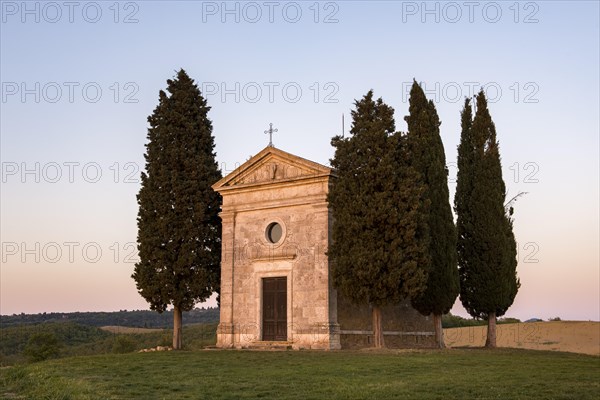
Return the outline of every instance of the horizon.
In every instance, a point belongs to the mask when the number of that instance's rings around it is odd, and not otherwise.
[[[0,32],[0,75],[2,86],[0,109],[1,221],[0,315],[81,312],[106,312],[149,308],[130,277],[136,260],[137,204],[149,116],[158,103],[158,94],[182,67],[198,85],[209,105],[218,164],[225,176],[269,144],[264,132],[273,122],[275,147],[326,166],[333,155],[330,139],[341,132],[344,114],[346,134],[350,131],[352,104],[370,89],[395,109],[396,130],[407,131],[403,116],[408,114],[408,91],[414,78],[423,85],[428,98],[434,101],[442,123],[440,130],[449,170],[450,204],[454,201],[456,162],[462,101],[484,87],[497,132],[508,198],[527,191],[515,204],[514,230],[518,245],[518,274],[522,286],[506,315],[523,320],[531,318],[600,321],[600,48],[599,3],[586,1],[482,2],[463,3],[423,2],[274,2],[268,7],[262,3],[194,1],[174,2],[49,3],[2,1]],[[469,318],[458,298],[451,313]],[[216,306],[216,295],[196,307]]]
[[[108,313],[131,312],[141,312],[139,311],[157,313],[159,312],[147,309],[132,309],[130,310],[124,309],[122,310],[118,310],[108,311],[104,310],[94,311],[72,311],[68,312],[52,311],[36,313],[24,313],[0,314],[0,317],[27,316],[55,314],[95,313]],[[544,319],[533,316],[526,319],[520,319],[518,323],[537,322],[600,322],[599,320],[574,320],[561,318],[560,316],[552,317],[548,319]],[[197,307],[188,311],[183,311],[184,314],[193,311],[206,311],[210,309],[221,309],[217,306],[211,308],[210,306],[201,308]],[[457,316],[469,320],[485,321],[485,320],[469,316],[464,316],[453,314],[451,310],[447,315]],[[506,319],[515,319],[510,315],[505,315],[497,319],[501,322]],[[165,310],[165,312],[173,312],[172,308]],[[185,326],[185,317],[182,321]],[[554,318],[560,318],[557,320]],[[529,321],[531,320],[537,320],[535,321]]]

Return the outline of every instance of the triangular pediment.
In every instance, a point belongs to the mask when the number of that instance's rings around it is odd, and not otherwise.
[[[332,169],[322,165],[291,154],[276,148],[272,146],[268,146],[232,172],[217,182],[212,186],[214,190],[218,191],[235,186],[242,187],[272,183],[287,182],[314,177],[326,176],[331,175]]]

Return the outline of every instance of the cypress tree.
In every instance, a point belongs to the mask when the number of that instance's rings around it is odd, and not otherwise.
[[[516,246],[512,221],[505,208],[506,190],[502,175],[500,157],[495,127],[490,115],[484,93],[482,90],[476,97],[477,106],[475,118],[471,121],[471,109],[468,99],[461,114],[462,126],[461,140],[458,150],[458,175],[455,208],[458,217],[457,222],[458,241],[457,246],[460,282],[460,300],[472,317],[486,319],[488,323],[486,347],[496,347],[496,319],[504,314],[512,304],[520,285],[516,272]]]
[[[459,282],[456,253],[456,232],[449,198],[448,177],[444,149],[439,130],[440,122],[434,103],[428,100],[420,85],[414,80],[411,90],[409,104],[409,116],[405,117],[408,127],[409,158],[411,164],[420,174],[425,187],[424,196],[431,203],[424,221],[431,237],[428,248],[429,258],[427,288],[421,295],[412,299],[412,305],[423,315],[433,315],[437,347],[444,348],[442,324],[442,315],[449,312],[459,294]]]
[[[159,94],[159,104],[148,118],[149,125],[145,156],[146,168],[141,177],[141,188],[137,197],[139,207],[138,216],[138,246],[140,261],[136,264],[133,275],[138,291],[149,303],[151,309],[161,313],[171,304],[174,311],[173,348],[180,349],[182,344],[181,332],[182,312],[191,310],[197,302],[206,300],[214,292],[219,290],[220,277],[221,227],[218,215],[221,202],[220,195],[212,190],[211,185],[222,177],[215,159],[212,124],[207,115],[210,109],[195,83],[182,68],[175,78],[167,81],[169,96],[162,89]]]
[[[336,148],[334,159],[330,161],[337,175],[328,197],[333,216],[332,243],[328,251],[334,284],[342,294],[356,304],[367,304],[371,306],[373,319],[374,347],[384,347],[381,308],[385,305],[398,302],[403,298],[417,295],[424,287],[427,273],[420,267],[426,263],[425,254],[427,236],[420,231],[423,209],[426,205],[422,198],[423,189],[417,173],[404,161],[405,140],[401,135],[395,133],[394,110],[380,99],[373,101],[373,92],[369,91],[360,101],[355,101],[356,108],[352,112],[353,121],[350,138],[334,137],[331,144]]]

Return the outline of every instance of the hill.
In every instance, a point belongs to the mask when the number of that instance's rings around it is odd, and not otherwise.
[[[172,311],[166,311],[161,314],[154,311],[146,310],[135,310],[131,311],[123,310],[116,312],[84,312],[62,313],[18,314],[0,316],[0,329],[13,326],[54,322],[69,322],[97,327],[108,326],[124,326],[144,328],[167,328],[172,327],[173,315]],[[203,323],[215,323],[219,321],[219,308],[202,308],[183,313],[183,324],[187,325]]]
[[[12,365],[28,361],[25,350],[31,337],[40,333],[50,335],[56,339],[57,356],[61,358],[75,356],[130,352],[146,348],[171,345],[172,337],[172,329],[147,329],[111,326],[104,329],[87,325],[83,325],[71,322],[50,322],[46,323],[14,326],[0,329],[0,366]],[[216,324],[195,324],[183,326],[184,348],[194,350],[215,344]]]

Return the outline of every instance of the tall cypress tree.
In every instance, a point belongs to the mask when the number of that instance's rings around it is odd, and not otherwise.
[[[428,249],[429,257],[427,288],[421,295],[412,299],[412,305],[424,315],[433,315],[436,337],[436,343],[440,349],[444,347],[442,323],[442,315],[450,311],[459,293],[459,282],[456,253],[456,233],[449,196],[448,177],[444,149],[439,130],[440,122],[434,103],[427,100],[424,91],[418,83],[414,81],[411,90],[409,104],[409,116],[405,117],[408,127],[409,159],[411,164],[421,175],[425,188],[424,197],[430,201],[430,206],[424,222],[431,236]]]
[[[423,290],[427,275],[422,267],[426,262],[426,249],[428,236],[420,231],[423,209],[426,205],[422,198],[423,189],[417,173],[404,161],[405,140],[401,135],[395,133],[394,110],[380,99],[373,101],[373,92],[369,91],[361,100],[355,102],[356,109],[352,111],[353,121],[350,138],[334,137],[331,144],[336,148],[334,159],[330,161],[337,175],[328,197],[334,220],[331,245],[328,251],[334,283],[340,292],[356,304],[367,304],[372,307],[374,342],[374,347],[384,347],[381,308],[388,304],[395,303],[406,297],[416,296]]]
[[[477,106],[475,117],[471,122],[471,109],[468,99],[462,112],[462,127],[461,140],[458,151],[458,176],[455,200],[455,209],[457,213],[458,241],[457,248],[458,252],[460,283],[460,298],[463,305],[473,317],[487,319],[488,323],[486,347],[496,347],[496,319],[504,314],[512,304],[520,285],[516,272],[516,243],[512,227],[512,221],[505,208],[506,190],[502,175],[499,150],[495,127],[488,110],[485,95],[482,89],[476,98]]]
[[[141,188],[137,198],[139,207],[138,218],[138,246],[140,261],[136,264],[133,275],[139,292],[150,304],[150,308],[159,312],[164,312],[169,304],[174,307],[173,349],[181,349],[182,311],[190,311],[198,301],[203,301],[220,288],[221,225],[218,215],[221,202],[220,195],[212,190],[211,186],[222,177],[215,159],[212,124],[207,115],[210,109],[195,83],[182,68],[175,78],[167,81],[169,96],[162,89],[159,94],[159,104],[148,118],[149,125],[145,156],[146,168],[141,177]]]

